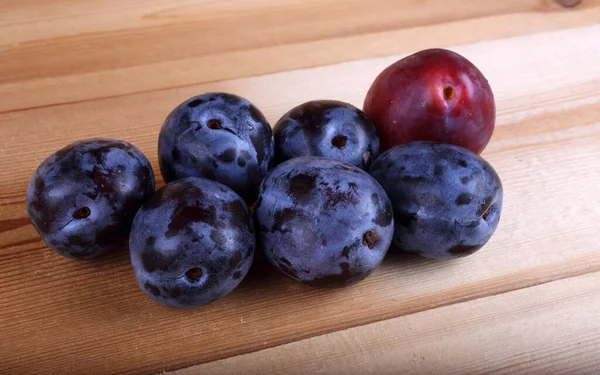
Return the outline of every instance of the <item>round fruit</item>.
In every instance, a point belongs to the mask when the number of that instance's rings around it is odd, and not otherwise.
[[[209,303],[230,293],[242,280],[250,268],[254,256],[255,238],[251,217],[244,201],[231,189],[217,182],[199,178],[191,177],[169,183],[155,193],[141,208],[135,217],[130,236],[130,248],[131,260],[136,280],[144,292],[155,301],[168,307],[181,308],[198,307]]]
[[[394,243],[402,250],[417,253],[428,258],[451,258],[462,257],[473,253],[479,249],[490,239],[499,222],[502,205],[503,193],[501,180],[490,164],[476,154],[457,146],[430,142],[415,142],[397,146],[383,153],[375,160],[370,169],[370,173],[383,187],[393,203],[395,226]]]
[[[164,180],[168,182],[191,176],[208,178],[222,183],[232,188],[249,203],[254,203],[260,182],[272,165],[274,152],[272,130],[262,113],[246,99],[228,93],[207,93],[189,99],[173,110],[167,118],[160,132],[158,149],[160,167]]]
[[[393,220],[391,203],[381,186],[364,171],[354,166],[334,160],[317,157],[303,157],[292,159],[277,166],[263,181],[256,209],[256,215],[260,228],[260,237],[267,257],[276,267],[296,280],[315,286],[346,286],[362,280],[378,266],[384,257],[391,243],[393,234]]]
[[[320,156],[341,161],[354,165],[366,170],[379,152],[379,142],[374,125],[364,113],[350,104],[331,100],[319,100],[308,102],[294,108],[284,115],[274,127],[276,157],[279,162],[302,156]]]
[[[430,49],[413,54],[389,66],[376,78],[367,95],[363,110],[374,122],[381,140],[381,150],[386,150],[396,145],[416,141],[432,141],[453,144],[466,148],[476,153],[481,153],[491,138],[495,122],[495,102],[489,83],[483,75],[470,61],[458,54],[444,49]]]
[[[154,175],[149,161],[136,147],[129,143],[117,140],[96,138],[84,140],[71,144],[56,152],[43,161],[31,178],[27,191],[27,213],[34,226],[48,247],[66,257],[78,259],[92,258],[113,249],[127,238],[131,223],[139,207],[154,192]]]

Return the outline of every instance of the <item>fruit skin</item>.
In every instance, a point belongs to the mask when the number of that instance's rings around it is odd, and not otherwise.
[[[398,61],[387,68],[376,78],[368,92],[364,104],[363,110],[374,122],[381,141],[381,151],[386,150],[396,145],[416,141],[433,141],[458,145],[479,154],[484,150],[492,135],[495,124],[495,105],[494,98],[490,85],[483,75],[470,61],[458,54],[445,49],[431,49],[418,52]]]
[[[132,265],[137,282],[143,291],[152,299],[165,306],[175,308],[190,308],[203,306],[231,292],[246,275],[252,263],[256,241],[252,220],[246,204],[233,190],[217,182],[200,178],[191,177],[169,183],[159,190],[141,207],[134,220],[130,236],[130,252]]]
[[[480,249],[490,239],[500,220],[503,196],[503,192],[501,180],[491,165],[479,156],[465,149],[452,145],[429,142],[415,142],[403,145],[399,145],[381,154],[373,163],[369,172],[382,185],[392,202],[394,209],[395,227],[394,244],[404,251],[413,252],[429,258],[455,258],[469,255]]]
[[[246,99],[228,93],[206,93],[191,98],[182,103],[169,114],[160,131],[158,147],[160,168],[165,181],[169,182],[186,177],[203,177],[223,183],[233,189],[249,203],[254,203],[261,180],[273,164],[274,145],[271,127],[261,112]]]
[[[300,157],[285,162],[279,165],[264,179],[256,208],[256,216],[260,229],[260,240],[269,261],[286,274],[297,280],[313,286],[341,287],[353,284],[365,278],[379,265],[391,244],[393,233],[392,206],[384,191],[378,183],[364,171],[352,165],[320,157]]]
[[[43,161],[33,175],[27,189],[27,213],[32,223],[48,247],[61,255],[75,259],[86,259],[95,257],[116,248],[121,242],[127,239],[129,229],[135,214],[141,205],[154,191],[155,182],[152,168],[148,160],[139,149],[127,142],[113,139],[93,138],[73,143],[56,152]]]
[[[279,163],[300,156],[320,156],[345,162],[366,170],[379,153],[379,141],[373,123],[362,111],[347,103],[331,100],[318,100],[305,103],[294,108],[285,114],[274,127],[276,158]]]

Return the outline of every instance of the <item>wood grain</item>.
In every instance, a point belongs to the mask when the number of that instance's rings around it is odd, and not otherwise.
[[[249,354],[242,355],[173,372],[168,375],[208,375],[311,374],[380,375],[405,373],[418,375],[437,374],[457,375],[500,374],[596,374],[600,365],[600,300],[597,296],[600,274],[594,273],[486,298],[431,310],[316,337]]]
[[[600,160],[600,54],[600,25],[574,28],[452,46],[479,66],[493,86],[498,106],[498,127],[484,156],[496,167],[505,184],[505,205],[500,228],[486,248],[470,258],[449,262],[434,262],[392,254],[374,275],[351,289],[334,291],[313,289],[293,283],[258,259],[249,276],[233,294],[198,311],[172,311],[153,304],[138,290],[125,252],[97,262],[72,262],[47,250],[25,217],[24,190],[36,166],[50,153],[76,139],[97,136],[121,138],[135,143],[157,168],[156,141],[161,124],[168,112],[186,97],[206,91],[230,91],[249,98],[261,108],[272,122],[294,105],[314,98],[334,98],[360,106],[369,84],[380,70],[403,55],[376,57],[423,47],[448,30],[460,31],[440,39],[445,44],[505,37],[513,31],[494,31],[504,20],[516,22],[516,34],[598,22],[599,1],[584,1],[584,7],[565,12],[548,2],[512,1],[473,2],[480,11],[470,14],[465,5],[456,6],[466,14],[460,30],[458,12],[447,12],[432,25],[405,20],[425,20],[411,1],[404,2],[406,12],[391,12],[384,21],[393,24],[396,16],[411,26],[371,31],[360,17],[377,18],[357,1],[346,2],[350,10],[343,10],[343,1],[320,2],[351,25],[340,34],[307,6],[316,2],[244,2],[244,12],[226,10],[231,1],[170,2],[157,0],[142,2],[56,0],[49,2],[5,1],[0,26],[22,40],[1,39],[0,65],[9,60],[10,70],[0,69],[0,135],[0,367],[14,373],[140,373],[174,369],[276,346],[308,337],[460,303],[600,270],[600,247],[598,243]],[[294,10],[313,23],[297,24],[288,18],[292,31],[279,44],[274,33],[256,36],[258,46],[247,51],[271,51],[255,61],[235,44],[230,51],[214,50],[227,61],[243,61],[240,76],[287,70],[262,76],[221,80],[230,77],[224,70],[215,83],[194,63],[203,53],[179,60],[149,42],[146,26],[132,21],[122,43],[141,43],[154,51],[144,61],[116,63],[128,55],[118,48],[106,59],[79,43],[119,43],[113,31],[147,11],[167,14],[176,7],[173,16],[158,17],[166,24],[165,33],[176,37],[179,17],[187,17],[184,4],[192,16],[205,12],[208,25],[239,18],[239,25],[251,25],[265,7],[272,16]],[[401,41],[396,51],[394,36],[414,37],[414,41]],[[337,61],[337,47],[342,60],[359,60],[328,66],[320,65]],[[327,48],[315,54],[298,54],[315,46]],[[90,62],[79,55],[98,58],[97,65],[83,67]],[[435,15],[441,2],[431,1],[430,13]],[[302,33],[303,27],[316,29],[311,38]],[[381,9],[392,8],[395,3],[381,1]],[[39,41],[59,39],[53,47]],[[52,55],[60,52],[65,52],[63,61]],[[288,72],[293,67],[318,66]],[[71,33],[82,29],[80,40]],[[135,30],[147,36],[137,40]],[[583,348],[570,356],[585,355]]]
[[[576,10],[564,10],[550,0],[473,0],[450,3],[444,0],[422,2],[390,0],[363,1],[333,0],[314,0],[279,2],[261,0],[219,1],[88,1],[61,0],[44,3],[41,9],[24,2],[6,5],[5,21],[0,20],[0,112],[101,98],[197,84],[408,52],[416,49],[454,45],[598,23],[600,19],[600,0],[587,0]]]

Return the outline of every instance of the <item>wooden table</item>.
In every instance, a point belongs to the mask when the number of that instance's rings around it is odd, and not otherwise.
[[[600,76],[600,0],[586,0],[574,9],[565,9],[548,0],[427,1],[393,0],[305,0],[301,1],[247,0],[0,0],[0,374],[147,373],[178,370],[172,374],[481,374],[577,374],[600,373]],[[156,145],[160,125],[170,110],[187,97],[207,91],[229,91],[246,97],[257,104],[272,122],[294,105],[315,98],[340,99],[360,106],[371,81],[383,68],[405,54],[429,47],[449,47],[471,59],[488,77],[497,97],[498,116],[496,132],[484,156],[496,167],[505,184],[505,203],[502,221],[492,241],[476,255],[456,261],[438,262],[392,254],[368,280],[346,290],[320,290],[298,285],[259,260],[239,289],[220,301],[195,311],[174,311],[156,305],[137,288],[126,251],[95,262],[72,262],[46,249],[26,217],[24,191],[34,169],[48,154],[77,139],[95,136],[120,138],[135,143],[149,158],[158,173]]]

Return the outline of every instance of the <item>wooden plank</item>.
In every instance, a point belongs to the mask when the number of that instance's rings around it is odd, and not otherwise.
[[[591,374],[600,372],[600,274],[594,273],[486,298],[427,311],[316,337],[260,351],[167,373],[170,375],[187,375],[318,374],[374,375],[397,374],[445,374],[449,375],[490,374]]]
[[[255,0],[240,2],[175,2],[164,0],[150,5],[137,1],[135,6],[118,4],[113,0],[107,5],[100,5],[98,13],[94,12],[97,3],[88,2],[85,13],[75,17],[60,16],[60,10],[70,7],[73,2],[62,2],[50,6],[57,10],[56,17],[41,21],[49,23],[39,28],[24,29],[12,42],[17,44],[0,55],[6,64],[0,77],[4,80],[27,79],[52,75],[77,73],[206,55],[227,51],[353,35],[395,29],[400,25],[415,26],[437,21],[449,21],[512,11],[528,11],[539,5],[537,1],[496,1],[489,5],[474,1],[461,2],[451,6],[440,0],[421,5],[406,2],[400,6],[393,0],[377,0],[371,3],[354,0],[311,0],[299,2],[282,2],[274,6],[271,1]],[[8,23],[5,30],[8,35],[15,34]],[[89,60],[87,54],[92,54],[94,58]],[[71,63],[65,64],[64,59]]]
[[[519,0],[462,1],[451,4],[443,0],[429,1],[425,3],[406,0],[379,0],[372,2],[339,0],[287,2],[266,6],[266,0],[205,2],[155,0],[151,2],[137,1],[77,2],[63,0],[44,3],[46,13],[23,1],[5,8],[19,12],[0,24],[0,112],[176,87],[402,53],[421,48],[453,45],[597,23],[600,18],[600,0],[588,0],[573,10],[564,10],[551,1]]]
[[[367,87],[379,70],[400,56],[394,56],[297,71],[25,111],[0,114],[0,266],[3,270],[0,285],[0,320],[2,327],[0,367],[11,369],[13,373],[129,373],[178,368],[271,347],[299,339],[548,282],[600,270],[600,253],[597,236],[600,208],[597,191],[600,180],[600,93],[597,89],[600,78],[600,52],[593,44],[600,39],[600,25],[456,47],[457,51],[471,58],[487,74],[498,98],[499,126],[486,155],[502,176],[505,186],[505,206],[499,231],[485,249],[471,257],[451,262],[433,262],[392,254],[374,275],[352,288],[334,291],[313,289],[293,283],[259,260],[245,282],[231,295],[203,309],[192,311],[173,311],[155,305],[138,290],[125,253],[95,262],[73,262],[47,251],[24,216],[25,185],[36,166],[50,152],[75,139],[100,135],[127,139],[140,146],[156,167],[156,139],[162,120],[172,107],[191,94],[211,90],[232,91],[255,101],[272,122],[292,106],[312,98],[336,98],[360,105]]]

